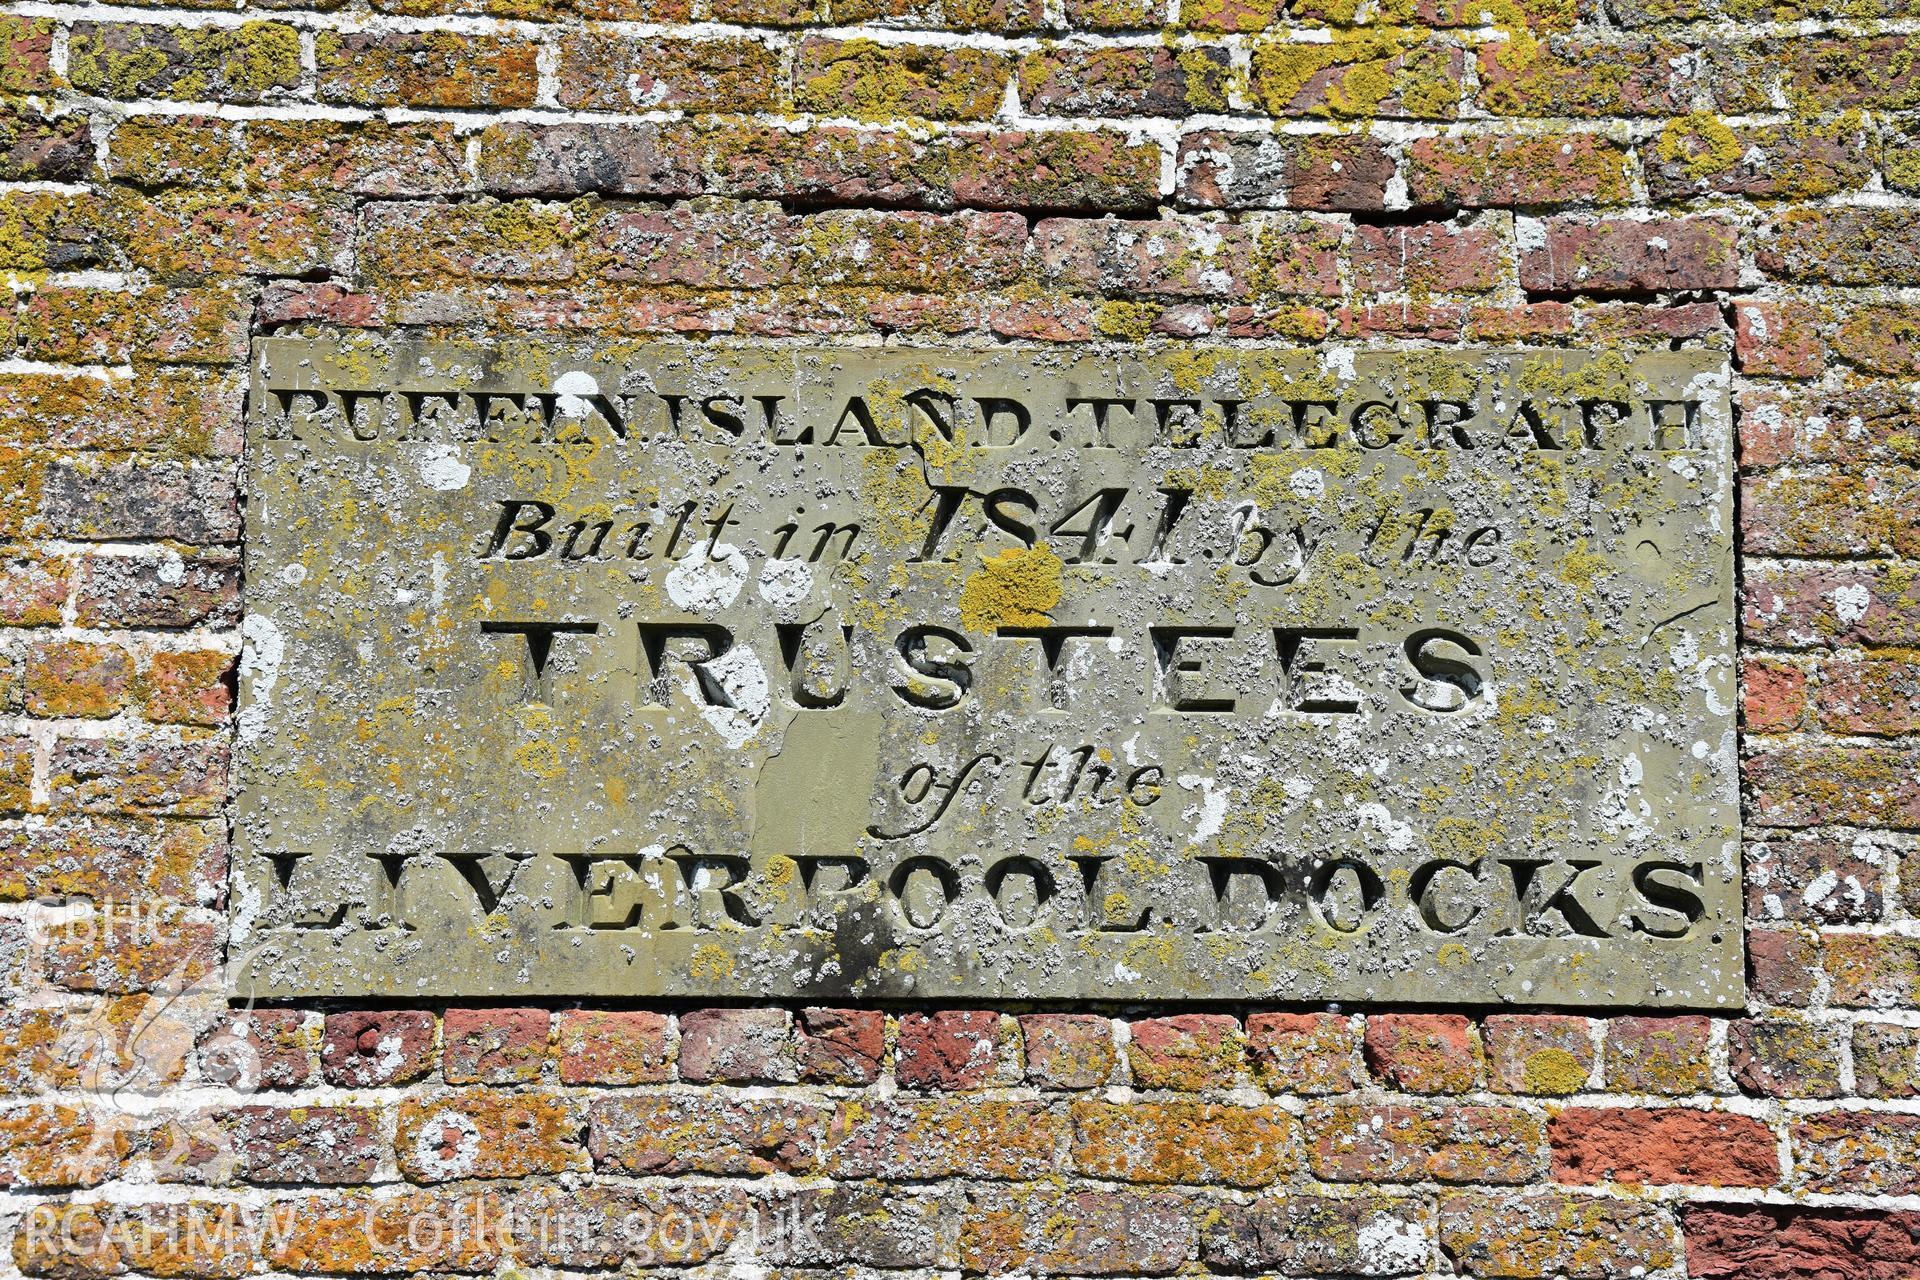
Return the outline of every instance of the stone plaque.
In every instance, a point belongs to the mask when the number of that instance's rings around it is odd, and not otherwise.
[[[234,950],[242,987],[263,995],[1363,1001],[1713,1007],[1741,1001],[1728,369],[1723,353],[1194,349],[1140,353],[441,343],[374,337],[261,342],[250,392]]]

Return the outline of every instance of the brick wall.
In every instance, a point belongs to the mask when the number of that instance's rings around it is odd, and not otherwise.
[[[1884,1280],[1920,1274],[1920,448],[1920,8],[1911,0],[1210,0],[830,0],[187,0],[153,7],[11,0],[0,7],[0,263],[13,289],[0,314],[0,899],[0,1218],[17,1272],[56,1279],[750,1267],[823,1272],[1731,1277]],[[572,1008],[226,1008],[219,991],[232,664],[239,648],[240,380],[251,335],[329,325],[955,342],[1342,341],[1730,347],[1738,372],[1750,1008],[1739,1018],[1240,1010],[1198,1013]]]

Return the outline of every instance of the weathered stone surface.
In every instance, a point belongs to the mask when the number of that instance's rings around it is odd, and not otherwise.
[[[260,993],[477,995],[1286,997],[1713,1006],[1740,998],[1726,370],[1720,355],[1205,351],[1140,359],[1019,353],[430,345],[376,335],[337,342],[266,341],[257,354],[251,433],[235,922]],[[784,1082],[797,1072],[784,1013],[718,1008],[682,1017],[682,1078]],[[1198,1015],[1135,1024],[1131,1071],[1148,1088],[1231,1087],[1245,1049],[1236,1023]],[[1404,1088],[1477,1088],[1477,1040],[1443,1018],[1432,1049],[1461,1068],[1416,1068],[1421,1019],[1369,1029],[1369,1060]],[[952,1088],[988,1082],[995,1015],[961,1052],[915,1014],[900,1023],[901,1082]],[[449,1015],[448,1081],[509,1078],[466,1065]]]

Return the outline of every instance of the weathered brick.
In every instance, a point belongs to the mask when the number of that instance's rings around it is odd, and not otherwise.
[[[434,1182],[473,1178],[514,1178],[587,1169],[589,1161],[580,1139],[583,1122],[578,1106],[569,1098],[535,1092],[477,1088],[439,1095],[414,1096],[401,1103],[394,1146],[402,1174],[414,1182]]]
[[[1920,1263],[1920,1212],[1881,1210],[1841,1210],[1788,1206],[1739,1206],[1689,1205],[1682,1213],[1689,1276],[1704,1280],[1870,1280],[1911,1273]]]
[[[956,1090],[980,1087],[992,1081],[1002,1041],[1001,1017],[993,1010],[905,1013],[899,1019],[896,1049],[895,1076],[903,1087]]]
[[[189,548],[180,550],[166,549],[157,554],[95,554],[82,560],[75,594],[77,620],[80,626],[104,628],[230,626],[238,622],[239,557],[230,550],[202,550]]]
[[[56,24],[51,18],[10,15],[0,16],[0,94],[27,94],[48,92],[62,87],[62,80],[52,70],[52,54]]]
[[[1413,205],[1469,208],[1544,207],[1570,204],[1612,205],[1626,203],[1631,195],[1628,149],[1599,135],[1577,133],[1517,136],[1479,135],[1433,137],[1414,140],[1408,152],[1407,191]]]
[[[627,1085],[662,1082],[671,1078],[672,1070],[667,1037],[668,1019],[662,1014],[649,1012],[567,1010],[556,1015],[554,1038],[560,1082],[570,1085]]]
[[[439,123],[344,122],[297,120],[255,120],[246,124],[244,175],[249,184],[268,191],[309,190],[384,197],[422,195],[458,191],[466,187],[464,149],[450,125]]]
[[[113,227],[108,205],[97,195],[52,191],[10,191],[0,194],[0,267],[26,272],[84,269],[104,264],[108,259]]]
[[[1816,937],[1807,930],[1750,928],[1747,934],[1748,967],[1750,988],[1757,1002],[1804,1008],[1812,1003],[1818,986],[1821,968]]]
[[[1794,648],[1833,644],[1920,644],[1920,567],[1896,563],[1790,564],[1751,562],[1743,581],[1742,625],[1755,643]]]
[[[220,738],[185,739],[176,743],[62,738],[55,741],[48,767],[53,808],[99,813],[143,813],[208,816],[218,811],[226,790],[228,744]]]
[[[1799,378],[1817,377],[1825,364],[1826,347],[1817,329],[1817,314],[1813,308],[1797,303],[1750,301],[1736,306],[1736,356],[1741,370],[1754,375]]]
[[[405,1084],[424,1078],[433,1066],[436,1022],[433,1014],[414,1010],[334,1012],[326,1016],[321,1049],[322,1069],[327,1082],[349,1088],[375,1087]]]
[[[1823,936],[1821,962],[1830,984],[1830,997],[1835,1006],[1860,1008],[1895,1008],[1910,1005],[1920,996],[1920,939],[1891,935],[1831,932]]]
[[[1385,187],[1394,175],[1394,163],[1381,142],[1365,134],[1322,134],[1300,135],[1259,132],[1232,132],[1210,129],[1182,135],[1176,162],[1177,193],[1182,203],[1201,208],[1252,208],[1375,211],[1385,208]]]
[[[1426,1271],[1434,1247],[1427,1206],[1419,1200],[1367,1195],[1340,1197],[1288,1193],[1264,1195],[1250,1203],[1221,1202],[1202,1220],[1201,1255],[1212,1271],[1236,1274],[1276,1273],[1286,1276],[1346,1274],[1371,1277],[1417,1274]]]
[[[1832,335],[1832,353],[1841,360],[1867,372],[1892,377],[1912,376],[1920,371],[1920,307],[1901,305],[1870,305],[1850,310]]]
[[[1044,22],[1041,0],[829,0],[830,19],[840,25],[866,23],[909,29],[1015,34],[1034,30]]]
[[[1468,1275],[1516,1280],[1548,1275],[1579,1277],[1628,1277],[1657,1272],[1672,1266],[1678,1257],[1672,1213],[1661,1205],[1547,1192],[1528,1194],[1465,1193],[1446,1196],[1439,1202],[1439,1228],[1442,1247]]]
[[[1406,1092],[1431,1094],[1468,1092],[1483,1084],[1485,1058],[1472,1022],[1462,1015],[1382,1013],[1368,1018],[1363,1038],[1363,1054],[1369,1069],[1388,1087]]]
[[[1774,1134],[1761,1121],[1745,1116],[1680,1108],[1572,1107],[1553,1117],[1548,1127],[1555,1180],[1575,1185],[1604,1182],[1769,1187],[1779,1182],[1780,1172]]]
[[[1712,193],[1735,195],[1751,199],[1811,199],[1862,187],[1874,173],[1866,135],[1854,127],[1827,125],[1809,128],[1801,125],[1730,126],[1711,114],[1695,113],[1669,122],[1642,153],[1649,195],[1657,203],[1678,202]]]
[[[1546,1014],[1501,1014],[1489,1016],[1482,1025],[1491,1087],[1498,1092],[1538,1095],[1566,1095],[1585,1090],[1595,1058],[1590,1026],[1586,1018]]]
[[[1233,1087],[1247,1070],[1246,1040],[1236,1019],[1229,1015],[1193,1013],[1138,1020],[1130,1024],[1126,1051],[1134,1082],[1139,1087],[1192,1091]]]
[[[832,1177],[924,1180],[951,1177],[1029,1180],[1056,1172],[1065,1128],[1062,1117],[1039,1103],[968,1098],[901,1098],[844,1104],[831,1122],[822,1152],[821,1171]]]
[[[626,111],[671,108],[692,111],[750,112],[780,108],[782,76],[777,51],[765,43],[741,38],[668,39],[590,27],[569,34],[559,43],[560,102],[572,108]]]
[[[301,194],[258,194],[242,198],[220,192],[173,189],[152,194],[130,193],[117,196],[114,206],[115,235],[130,264],[166,276],[303,275],[330,269],[350,237],[351,217],[343,205]]]
[[[1748,913],[1757,920],[1805,922],[1815,924],[1858,924],[1875,922],[1881,915],[1884,871],[1892,855],[1866,834],[1846,839],[1818,833],[1793,832],[1773,834],[1746,847],[1744,860]]]
[[[1358,227],[1350,249],[1350,261],[1355,287],[1368,292],[1425,294],[1487,292],[1498,285],[1504,264],[1503,246],[1495,229],[1485,224],[1459,226],[1436,223],[1410,226]]]
[[[1520,39],[1483,45],[1479,54],[1480,104],[1493,115],[1528,117],[1579,117],[1672,116],[1684,114],[1689,102],[1682,69],[1690,52],[1679,43],[1637,37],[1611,38],[1551,34],[1546,40]]]
[[[228,853],[222,826],[215,823],[112,817],[63,817],[32,826],[0,828],[0,901],[23,901],[37,897],[86,897],[100,902],[169,901],[212,906],[220,902]]]
[[[959,1253],[961,1265],[967,1272],[1089,1276],[1169,1274],[1181,1268],[1193,1246],[1195,1230],[1190,1209],[1179,1195],[1152,1192],[1081,1190],[1038,1194],[990,1189],[970,1194],[960,1226]]]
[[[156,904],[149,910],[137,910],[109,904],[90,914],[67,921],[48,930],[44,960],[46,981],[69,990],[123,994],[152,990],[180,991],[216,972],[220,960],[218,930],[204,916],[171,904]]]
[[[1799,729],[1811,720],[1811,695],[1808,665],[1791,657],[1749,656],[1741,660],[1741,719],[1750,733],[1784,733]]]
[[[99,96],[120,99],[159,98],[216,102],[257,102],[288,94],[299,86],[302,77],[298,28],[282,22],[254,21],[235,27],[177,27],[156,23],[75,23],[69,38],[68,74],[76,89]]]
[[[130,652],[118,644],[56,640],[38,642],[28,651],[24,677],[25,709],[29,715],[45,718],[71,717],[102,718],[117,714],[126,704],[132,683],[134,663]]]
[[[270,1269],[302,1274],[414,1273],[448,1271],[490,1271],[502,1261],[508,1225],[507,1204],[497,1192],[437,1189],[379,1196],[363,1194],[280,1201],[282,1230],[263,1236],[261,1253]],[[433,1221],[449,1224],[439,1231],[420,1224]]]
[[[602,1098],[591,1103],[589,1148],[598,1167],[642,1175],[698,1173],[734,1175],[807,1171],[812,1165],[833,1114],[831,1108],[799,1102],[694,1093]]]
[[[1758,750],[1745,761],[1743,772],[1752,798],[1754,821],[1760,825],[1796,827],[1838,822],[1868,825],[1920,826],[1920,754],[1900,747],[1833,745],[1809,742],[1790,742]]]
[[[587,1185],[540,1185],[519,1189],[505,1208],[514,1264],[569,1270],[619,1270],[627,1272],[645,1268],[710,1264],[736,1246],[739,1237],[755,1230],[755,1205],[737,1188],[691,1184],[658,1184],[646,1187]],[[780,1242],[783,1224],[775,1219],[759,1239]],[[802,1234],[792,1230],[790,1216],[784,1225],[787,1235]]]
[[[76,113],[51,117],[25,105],[0,109],[0,178],[19,181],[79,182],[88,179],[94,167],[93,144],[86,114]]]
[[[73,567],[66,558],[37,552],[24,548],[9,548],[0,558],[0,625],[11,627],[41,627],[58,625],[73,584]]]
[[[316,1080],[315,1053],[318,1043],[318,1016],[290,1008],[260,1008],[234,1014],[215,1023],[197,1042],[197,1059],[202,1077],[246,1094],[269,1089],[291,1089],[306,1085]]]
[[[1920,415],[1910,399],[1883,382],[1867,382],[1839,388],[1758,386],[1740,392],[1740,461],[1749,467],[1771,467],[1786,462],[1863,462],[1920,460]]]
[[[1790,1126],[1791,1157],[1797,1185],[1807,1191],[1870,1195],[1911,1195],[1920,1189],[1920,1116],[1877,1112],[1828,1111],[1798,1118]]]
[[[1743,483],[1742,546],[1749,551],[1786,555],[1817,556],[1894,554],[1912,556],[1920,552],[1920,527],[1905,517],[1920,496],[1920,469],[1899,465],[1877,465],[1841,472],[1822,470],[1773,471]]]
[[[42,515],[51,534],[74,539],[170,538],[197,543],[234,541],[240,532],[234,472],[229,467],[94,455],[56,460],[47,473]]]
[[[1757,240],[1756,261],[1763,271],[1776,278],[1809,283],[1876,287],[1920,284],[1920,222],[1901,209],[1840,207],[1785,210]]]
[[[1916,39],[1909,33],[1842,38],[1811,35],[1803,38],[1716,41],[1707,50],[1707,75],[1716,105],[1725,112],[1744,113],[1769,109],[1776,99],[1784,99],[1798,114],[1809,116],[1853,109],[1904,111],[1920,106],[1920,70],[1916,70]]]
[[[371,1179],[379,1163],[378,1109],[365,1107],[337,1106],[286,1107],[250,1106],[228,1110],[219,1116],[219,1127],[231,1143],[239,1177],[248,1181],[266,1183],[329,1184],[363,1183]]]
[[[1309,1105],[1304,1122],[1309,1144],[1309,1163],[1316,1177],[1335,1182],[1406,1182],[1428,1180],[1450,1183],[1518,1184],[1536,1180],[1545,1168],[1543,1125],[1538,1117],[1514,1108],[1479,1106],[1413,1106],[1320,1102]]]
[[[1335,33],[1332,42],[1262,41],[1253,48],[1251,94],[1268,115],[1281,118],[1293,117],[1451,119],[1458,114],[1464,74],[1464,55],[1459,47],[1407,29]]]
[[[1044,1088],[1077,1090],[1097,1087],[1112,1080],[1117,1061],[1111,1021],[1100,1014],[1024,1014],[1018,1019],[1024,1046],[1026,1082]]]
[[[1345,1015],[1317,1014],[1256,1013],[1247,1017],[1247,1031],[1256,1079],[1270,1091],[1314,1095],[1341,1093],[1357,1089],[1366,1078],[1358,1050],[1358,1036],[1351,1021]]]
[[[797,106],[806,111],[869,120],[915,116],[938,120],[975,121],[988,119],[997,112],[1014,71],[1013,59],[999,52],[972,48],[913,44],[884,45],[868,39],[834,39],[814,36],[801,43],[795,75]]]
[[[440,1071],[449,1084],[513,1084],[540,1079],[540,1067],[547,1059],[547,1039],[552,1020],[546,1009],[449,1009],[440,1021],[442,1042]]]
[[[1074,1168],[1083,1175],[1131,1182],[1213,1184],[1249,1187],[1265,1186],[1293,1171],[1299,1164],[1294,1118],[1278,1107],[1242,1107],[1183,1101],[1162,1103],[1114,1103],[1083,1101],[1072,1106]]]
[[[1744,1092],[1761,1096],[1791,1098],[1832,1098],[1842,1094],[1840,1075],[1843,1050],[1839,1029],[1792,1014],[1778,1014],[1762,1018],[1736,1019],[1728,1027],[1729,1066],[1736,1082]]]
[[[538,89],[535,45],[517,37],[472,35],[458,32],[321,32],[315,38],[318,95],[324,101],[364,106],[455,107],[522,107],[532,105]]]
[[[1530,292],[1602,294],[1606,293],[1733,288],[1738,282],[1737,230],[1730,221],[1711,217],[1594,221],[1564,216],[1544,220],[1539,247],[1527,247],[1520,259],[1521,286]]]
[[[1316,221],[1283,219],[1227,224],[1182,218],[1147,222],[1048,219],[1034,227],[1034,253],[1049,280],[1072,290],[1161,297],[1240,298],[1248,293],[1335,296],[1339,291],[1335,229]]]
[[[755,1256],[769,1266],[802,1267],[850,1263],[894,1270],[932,1268],[940,1264],[947,1237],[944,1220],[954,1202],[937,1193],[928,1195],[848,1186],[828,1186],[808,1189],[759,1202],[759,1238]],[[805,1223],[804,1231],[791,1230],[793,1222]]]
[[[680,1015],[680,1074],[688,1081],[745,1083],[793,1081],[797,1075],[788,1017],[783,1009],[700,1009]]]
[[[1162,47],[1119,47],[1097,48],[1069,45],[1048,48],[1024,57],[1017,70],[1018,92],[1028,111],[1040,115],[1112,117],[1135,116],[1183,116],[1197,112],[1226,109],[1232,64],[1225,49],[1197,47],[1175,50]]]
[[[64,1188],[93,1186],[116,1177],[122,1171],[132,1148],[132,1131],[125,1115],[93,1114],[69,1106],[54,1104],[36,1104],[0,1109],[0,1185],[9,1188]]]
[[[1920,1096],[1920,1028],[1888,1023],[1854,1023],[1852,1035],[1852,1052],[1857,1094],[1869,1098],[1908,1098]]]
[[[213,187],[228,185],[238,178],[241,152],[238,142],[240,127],[237,123],[206,115],[142,116],[130,117],[116,124],[109,138],[105,169],[111,178],[147,187],[174,185]]]

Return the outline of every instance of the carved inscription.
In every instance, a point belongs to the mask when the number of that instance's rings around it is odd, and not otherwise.
[[[260,994],[1369,1000],[1713,1007],[1740,999],[1727,369],[1718,353],[1185,350],[1151,354],[450,344],[368,336],[261,342],[249,402],[247,581],[234,934],[245,983]]]

